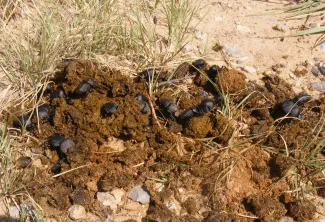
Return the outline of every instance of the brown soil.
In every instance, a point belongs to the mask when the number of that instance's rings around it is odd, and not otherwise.
[[[43,143],[54,133],[61,133],[75,141],[77,145],[68,150],[66,163],[62,164],[62,172],[71,169],[75,170],[57,177],[52,177],[51,168],[59,158],[56,151],[44,147],[45,155],[38,155],[33,158],[40,158],[44,167],[31,166],[24,169],[25,174],[24,181],[28,190],[44,210],[47,218],[53,217],[60,221],[67,221],[66,211],[73,204],[83,205],[86,209],[104,220],[108,213],[113,213],[109,208],[102,208],[95,198],[97,191],[110,191],[116,188],[123,188],[126,192],[136,185],[144,185],[150,193],[151,197],[150,207],[143,221],[251,221],[250,217],[257,218],[261,221],[277,221],[288,212],[297,220],[308,219],[306,212],[312,212],[313,207],[293,203],[295,194],[285,196],[284,191],[296,189],[292,177],[283,178],[290,169],[295,169],[297,174],[306,176],[316,171],[316,167],[307,167],[297,160],[304,158],[314,149],[319,139],[315,139],[309,146],[304,146],[307,135],[314,137],[313,128],[325,109],[322,97],[304,105],[304,120],[297,119],[284,121],[276,120],[277,104],[286,98],[294,96],[289,85],[276,76],[264,76],[265,87],[255,85],[251,83],[246,86],[245,75],[235,70],[221,70],[214,83],[235,94],[230,102],[231,107],[236,106],[244,98],[251,95],[240,109],[233,110],[231,117],[216,111],[196,116],[181,125],[170,117],[162,115],[154,100],[161,97],[171,99],[179,105],[181,111],[199,103],[205,96],[197,96],[198,92],[208,90],[207,95],[217,98],[219,112],[222,104],[216,95],[217,91],[206,86],[207,82],[189,86],[190,90],[186,92],[174,93],[166,87],[151,97],[158,119],[154,118],[152,114],[142,114],[134,97],[138,93],[148,94],[145,80],[135,81],[114,71],[99,67],[95,62],[78,60],[63,64],[54,81],[58,85],[62,85],[70,96],[83,79],[91,78],[96,80],[97,86],[92,89],[85,99],[54,99],[51,104],[56,113],[51,123],[42,123],[40,127],[41,133],[36,129],[31,132]],[[113,102],[119,105],[117,111],[107,118],[101,118],[100,108],[107,102]],[[179,216],[164,204],[171,197],[175,198],[185,210]],[[148,178],[167,178],[163,191],[159,193],[155,187],[155,181]],[[234,130],[239,122],[247,125],[247,130]],[[238,139],[242,132],[245,136],[245,143]],[[30,147],[43,147],[39,144],[30,143]],[[270,152],[262,146],[277,148]],[[300,210],[295,215],[292,211],[293,207]],[[189,196],[180,193],[180,189],[184,189]],[[74,169],[82,165],[83,169]]]

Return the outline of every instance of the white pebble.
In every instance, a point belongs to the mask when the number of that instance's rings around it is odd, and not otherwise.
[[[201,40],[205,40],[207,38],[207,34],[205,33],[198,33],[194,36],[198,39]]]
[[[87,218],[87,216],[85,208],[83,206],[75,204],[76,205],[72,205],[68,210],[69,217],[73,220],[79,220]]]
[[[281,218],[280,221],[281,222],[294,222],[293,218],[286,216],[285,216]]]
[[[150,202],[150,196],[146,190],[145,190],[140,186],[135,186],[126,196],[134,201],[141,202],[139,203],[145,204]]]
[[[282,24],[277,24],[274,28],[274,29],[279,31],[284,32],[288,31],[288,27],[286,25]]]
[[[20,217],[20,213],[18,208],[15,206],[9,206],[8,211],[9,209],[9,214],[11,218],[18,219]]]
[[[216,22],[221,21],[225,18],[222,16],[215,16],[214,19]]]
[[[321,218],[323,219],[318,220],[318,222],[325,222],[325,218]]]
[[[325,42],[322,42],[320,45],[320,49],[325,55]]]
[[[116,201],[115,197],[108,192],[98,192],[97,194],[97,198],[100,203],[105,207],[108,207],[112,205],[116,205]]]

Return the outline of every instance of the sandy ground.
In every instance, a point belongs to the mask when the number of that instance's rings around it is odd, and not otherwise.
[[[257,80],[261,78],[263,72],[269,72],[273,70],[279,71],[281,77],[293,85],[293,88],[296,93],[303,91],[309,91],[310,83],[320,81],[311,72],[311,68],[314,63],[324,57],[324,52],[320,51],[320,46],[312,48],[319,35],[297,37],[279,38],[269,38],[272,37],[282,36],[296,33],[305,22],[306,19],[292,20],[281,20],[282,15],[252,16],[271,9],[280,8],[289,4],[290,1],[267,1],[251,0],[247,1],[237,0],[229,0],[227,1],[207,1],[207,8],[208,12],[201,24],[197,28],[196,35],[197,39],[193,41],[191,46],[188,46],[189,49],[203,48],[206,41],[209,45],[214,45],[218,40],[222,46],[228,45],[235,48],[237,52],[229,57],[234,66],[248,71],[247,76],[249,80]],[[309,72],[304,76],[299,77],[293,74],[293,71],[302,67],[307,64],[309,64],[306,69]],[[320,17],[309,19],[306,23],[307,27],[312,25],[321,24]],[[274,27],[281,23],[287,27],[285,32],[277,30]]]

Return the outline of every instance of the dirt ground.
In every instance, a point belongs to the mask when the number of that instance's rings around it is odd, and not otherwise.
[[[317,146],[325,136],[320,127],[325,110],[324,95],[310,88],[312,83],[322,80],[311,73],[311,69],[324,55],[319,46],[311,49],[318,36],[309,36],[294,38],[265,38],[293,33],[301,29],[302,20],[279,21],[277,16],[245,16],[288,4],[290,1],[252,1],[231,0],[227,1],[207,1],[208,14],[195,32],[197,37],[190,42],[184,51],[197,55],[207,40],[211,46],[218,41],[222,45],[232,45],[241,52],[226,56],[232,67],[220,70],[217,75],[211,75],[207,69],[212,65],[226,65],[218,59],[221,52],[214,52],[205,58],[209,65],[199,72],[194,72],[190,64],[184,63],[175,78],[196,73],[195,79],[161,87],[159,91],[149,96],[146,80],[122,75],[119,70],[111,70],[93,61],[79,60],[62,63],[58,67],[59,71],[53,79],[54,87],[62,86],[69,98],[55,98],[49,103],[50,94],[45,94],[42,100],[50,105],[53,114],[49,122],[41,122],[39,129],[35,128],[30,132],[35,139],[25,145],[26,155],[32,157],[33,165],[23,169],[23,181],[29,193],[41,207],[46,220],[71,221],[67,214],[68,208],[75,204],[84,206],[87,212],[95,216],[94,221],[266,221],[284,221],[284,216],[296,221],[317,221],[325,216],[325,211],[318,203],[324,203],[324,178],[319,166],[313,164],[316,158],[324,158],[323,146]],[[132,209],[126,200],[114,210],[101,206],[96,197],[97,192],[110,192],[115,189],[122,189],[127,192],[137,185],[144,186],[150,194],[150,203],[132,213]],[[158,105],[158,98],[171,99],[179,106],[179,113],[198,104],[205,98],[213,99],[217,104],[212,112],[196,115],[187,121],[179,121]],[[302,106],[303,118],[282,119],[279,103],[302,92],[312,95],[312,99]],[[66,153],[66,157],[58,171],[53,172],[53,167],[63,155],[56,149],[51,149],[46,142],[53,133],[60,133],[77,143]],[[73,98],[73,92],[84,79],[95,79],[96,85],[85,98]],[[143,114],[135,97],[138,92],[146,95],[151,102],[150,107],[156,111]],[[118,103],[118,110],[107,117],[101,116],[101,107],[108,102]],[[279,23],[287,25],[288,32],[281,32],[273,28]],[[222,97],[220,90],[230,94],[229,101]],[[320,22],[312,17],[304,25]],[[231,110],[222,110],[223,104],[230,104]],[[52,176],[65,171],[70,171],[57,177]],[[163,72],[160,81],[165,81]]]

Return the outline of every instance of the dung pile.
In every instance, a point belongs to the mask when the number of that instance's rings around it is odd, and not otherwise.
[[[241,131],[248,136],[253,134],[267,132],[274,127],[284,133],[285,137],[293,136],[298,138],[311,128],[306,127],[301,131],[290,128],[290,124],[294,123],[293,127],[298,127],[299,121],[275,125],[276,120],[286,115],[299,118],[302,113],[312,121],[321,112],[306,113],[294,103],[284,101],[288,96],[284,94],[282,83],[269,77],[265,79],[266,87],[261,87],[250,83],[246,88],[245,75],[237,71],[215,66],[209,67],[204,60],[197,60],[192,65],[185,63],[180,66],[171,78],[167,73],[152,69],[145,70],[134,79],[124,76],[120,72],[103,68],[91,61],[77,60],[62,64],[52,83],[47,86],[42,99],[46,104],[38,107],[38,115],[41,120],[41,134],[35,127],[37,115],[33,115],[31,119],[21,116],[13,121],[16,128],[23,124],[43,144],[29,144],[30,148],[42,148],[39,157],[42,167],[32,167],[25,169],[24,181],[30,193],[46,212],[48,217],[64,218],[67,210],[74,204],[82,205],[89,212],[94,212],[102,221],[110,214],[117,213],[116,209],[102,207],[96,198],[96,194],[122,189],[127,192],[136,186],[143,186],[150,194],[150,209],[145,217],[149,220],[163,220],[168,217],[172,221],[180,221],[189,218],[196,219],[211,218],[223,213],[225,207],[243,213],[244,207],[234,208],[228,203],[239,202],[237,198],[215,202],[225,191],[216,191],[216,184],[223,185],[220,175],[224,170],[225,162],[220,160],[219,152],[208,148],[210,143],[229,148],[236,138],[236,123],[241,122],[247,125],[248,129]],[[245,99],[240,116],[228,116],[220,111],[226,105],[222,93],[232,94],[231,108]],[[148,84],[154,76],[158,79],[159,90],[149,97]],[[172,197],[185,208],[186,212],[175,212],[174,208],[166,207]],[[270,145],[276,144],[282,146],[278,134],[271,134],[262,141]],[[180,91],[173,85],[185,82],[192,77],[194,83],[186,90]],[[194,204],[195,197],[183,198],[180,189],[194,192],[200,201]],[[162,191],[157,191],[157,181],[163,182],[164,187]],[[298,139],[289,144],[292,149],[302,142]],[[301,101],[308,102],[306,97],[296,97],[291,101]],[[197,212],[205,205],[205,214]],[[263,194],[266,188],[262,187],[258,190]],[[244,167],[247,172],[251,172],[251,167]],[[224,217],[232,218],[237,216],[230,214]],[[267,176],[271,178],[270,168]],[[216,211],[212,216],[210,210]],[[269,168],[273,166],[265,164]],[[122,206],[117,207],[122,210]]]

